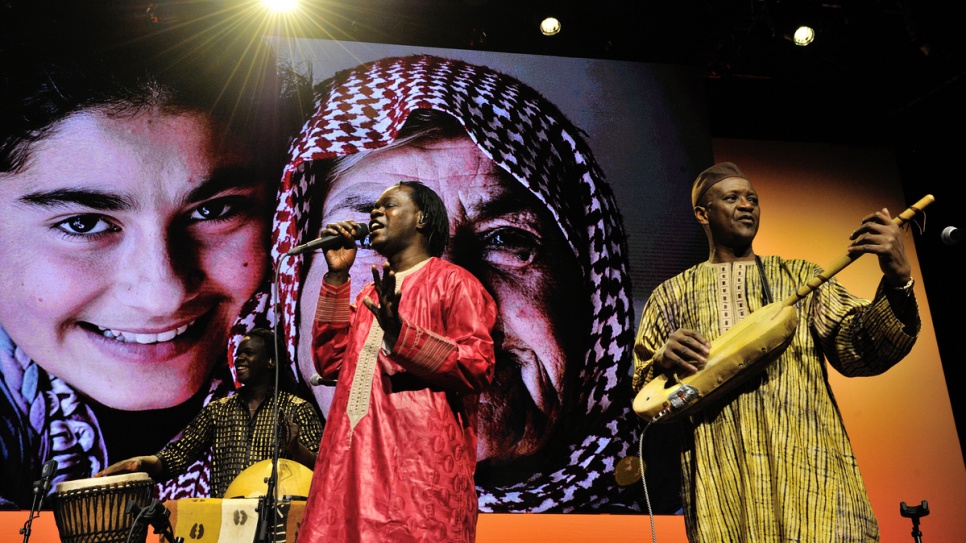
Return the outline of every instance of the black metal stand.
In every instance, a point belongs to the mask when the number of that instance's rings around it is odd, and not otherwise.
[[[25,522],[24,527],[20,529],[19,533],[23,535],[23,543],[27,543],[31,532],[32,522],[34,519],[39,517],[39,511],[42,506],[43,496],[41,493],[38,500],[38,494],[36,490],[37,486],[35,482],[35,492],[32,505],[28,519]]]
[[[275,497],[276,491],[278,454],[273,458],[271,475],[266,479],[267,487],[266,494],[259,497],[258,506],[258,523],[255,536],[253,543],[267,543],[276,541],[277,522],[276,518],[277,505]]]
[[[34,519],[39,517],[39,513],[42,507],[43,501],[50,488],[51,482],[58,465],[55,460],[50,460],[43,465],[41,478],[33,483],[33,501],[29,516],[19,533],[24,536],[23,543],[27,543],[31,534],[32,522]]]
[[[276,518],[278,509],[277,491],[278,471],[278,465],[280,454],[281,427],[283,423],[280,416],[279,385],[279,379],[280,367],[283,359],[279,354],[279,336],[276,328],[275,346],[274,346],[276,365],[273,399],[274,403],[275,436],[271,472],[269,477],[265,479],[267,486],[265,496],[260,496],[257,508],[258,512],[258,522],[253,543],[275,543],[277,539],[277,533],[278,519]],[[277,292],[279,279],[280,261],[288,255],[282,255],[275,266],[275,280],[272,291],[273,297],[273,305],[277,307],[279,297]]]
[[[126,512],[130,515],[134,515],[134,520],[128,534],[129,543],[133,534],[138,525],[150,524],[154,529],[154,534],[159,534],[166,540],[171,543],[184,543],[184,538],[180,537],[174,537],[172,528],[169,519],[171,512],[156,499],[153,499],[146,507],[140,508],[134,500],[127,503]]]
[[[904,502],[900,502],[900,512],[901,516],[912,519],[913,528],[911,533],[915,542],[916,543],[921,543],[922,541],[921,537],[922,533],[919,529],[919,521],[920,517],[929,515],[929,510],[927,501],[923,500],[919,506],[910,507]]]

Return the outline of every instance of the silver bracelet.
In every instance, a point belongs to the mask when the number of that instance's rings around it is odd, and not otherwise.
[[[903,286],[897,287],[892,287],[893,290],[898,291],[907,292],[905,293],[911,292],[912,288],[914,284],[914,279],[910,278]]]

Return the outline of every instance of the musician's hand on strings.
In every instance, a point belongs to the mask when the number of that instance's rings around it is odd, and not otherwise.
[[[706,364],[706,356],[710,351],[710,342],[698,331],[687,329],[678,329],[668,338],[663,348],[656,353],[653,358],[654,363],[657,367],[667,371],[689,375],[695,373]]]
[[[150,456],[139,456],[130,458],[117,462],[94,474],[93,477],[99,477],[138,472],[145,472],[152,477],[156,478],[161,474],[162,468],[160,460],[157,456],[152,455]]]
[[[364,298],[363,302],[374,315],[384,333],[384,344],[394,346],[401,330],[402,324],[397,311],[400,298],[400,293],[395,292],[395,273],[390,270],[388,261],[384,266],[383,275],[380,279],[379,271],[376,265],[372,267],[375,290],[379,301],[378,305],[368,297]]]
[[[898,225],[893,221],[888,209],[884,208],[863,218],[861,226],[854,231],[850,237],[852,243],[848,249],[849,253],[858,255],[867,253],[878,255],[880,268],[891,286],[900,287],[906,284],[911,277],[911,266],[906,255],[902,231]]]

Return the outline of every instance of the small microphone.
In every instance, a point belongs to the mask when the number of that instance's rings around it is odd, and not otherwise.
[[[337,384],[337,380],[331,379],[326,379],[322,378],[319,374],[313,374],[309,379],[310,384],[314,386],[334,386]]]
[[[287,256],[297,255],[318,249],[329,249],[341,245],[344,241],[344,237],[337,235],[331,235],[322,237],[304,244],[295,247],[286,253]],[[362,240],[370,233],[367,224],[359,223],[356,226],[353,238],[357,240]]]
[[[53,478],[56,472],[58,465],[57,460],[51,459],[44,464],[42,469],[41,478],[34,483],[34,491],[42,495],[46,495],[49,492]]]
[[[941,238],[944,243],[948,245],[952,245],[965,238],[966,238],[966,231],[952,226],[949,226],[942,231]]]

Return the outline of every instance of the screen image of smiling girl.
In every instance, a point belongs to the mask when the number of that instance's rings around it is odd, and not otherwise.
[[[193,48],[191,56],[181,56],[179,33],[141,27],[95,10],[73,20],[67,16],[58,32],[29,33],[29,16],[18,42],[0,48],[2,79],[19,83],[0,88],[4,105],[0,145],[0,389],[5,445],[0,472],[0,506],[30,508],[31,485],[48,459],[59,462],[55,482],[89,477],[115,460],[160,449],[174,438],[204,404],[235,389],[229,366],[229,339],[234,333],[242,308],[254,304],[270,268],[268,245],[275,181],[287,141],[276,129],[277,89],[268,83],[276,74],[270,50],[228,63],[227,50]],[[159,489],[161,499],[207,496],[210,472],[207,459]],[[84,22],[95,21],[103,33],[91,34]],[[245,77],[236,77],[237,62],[245,62]],[[121,37],[144,31],[133,41]]]

